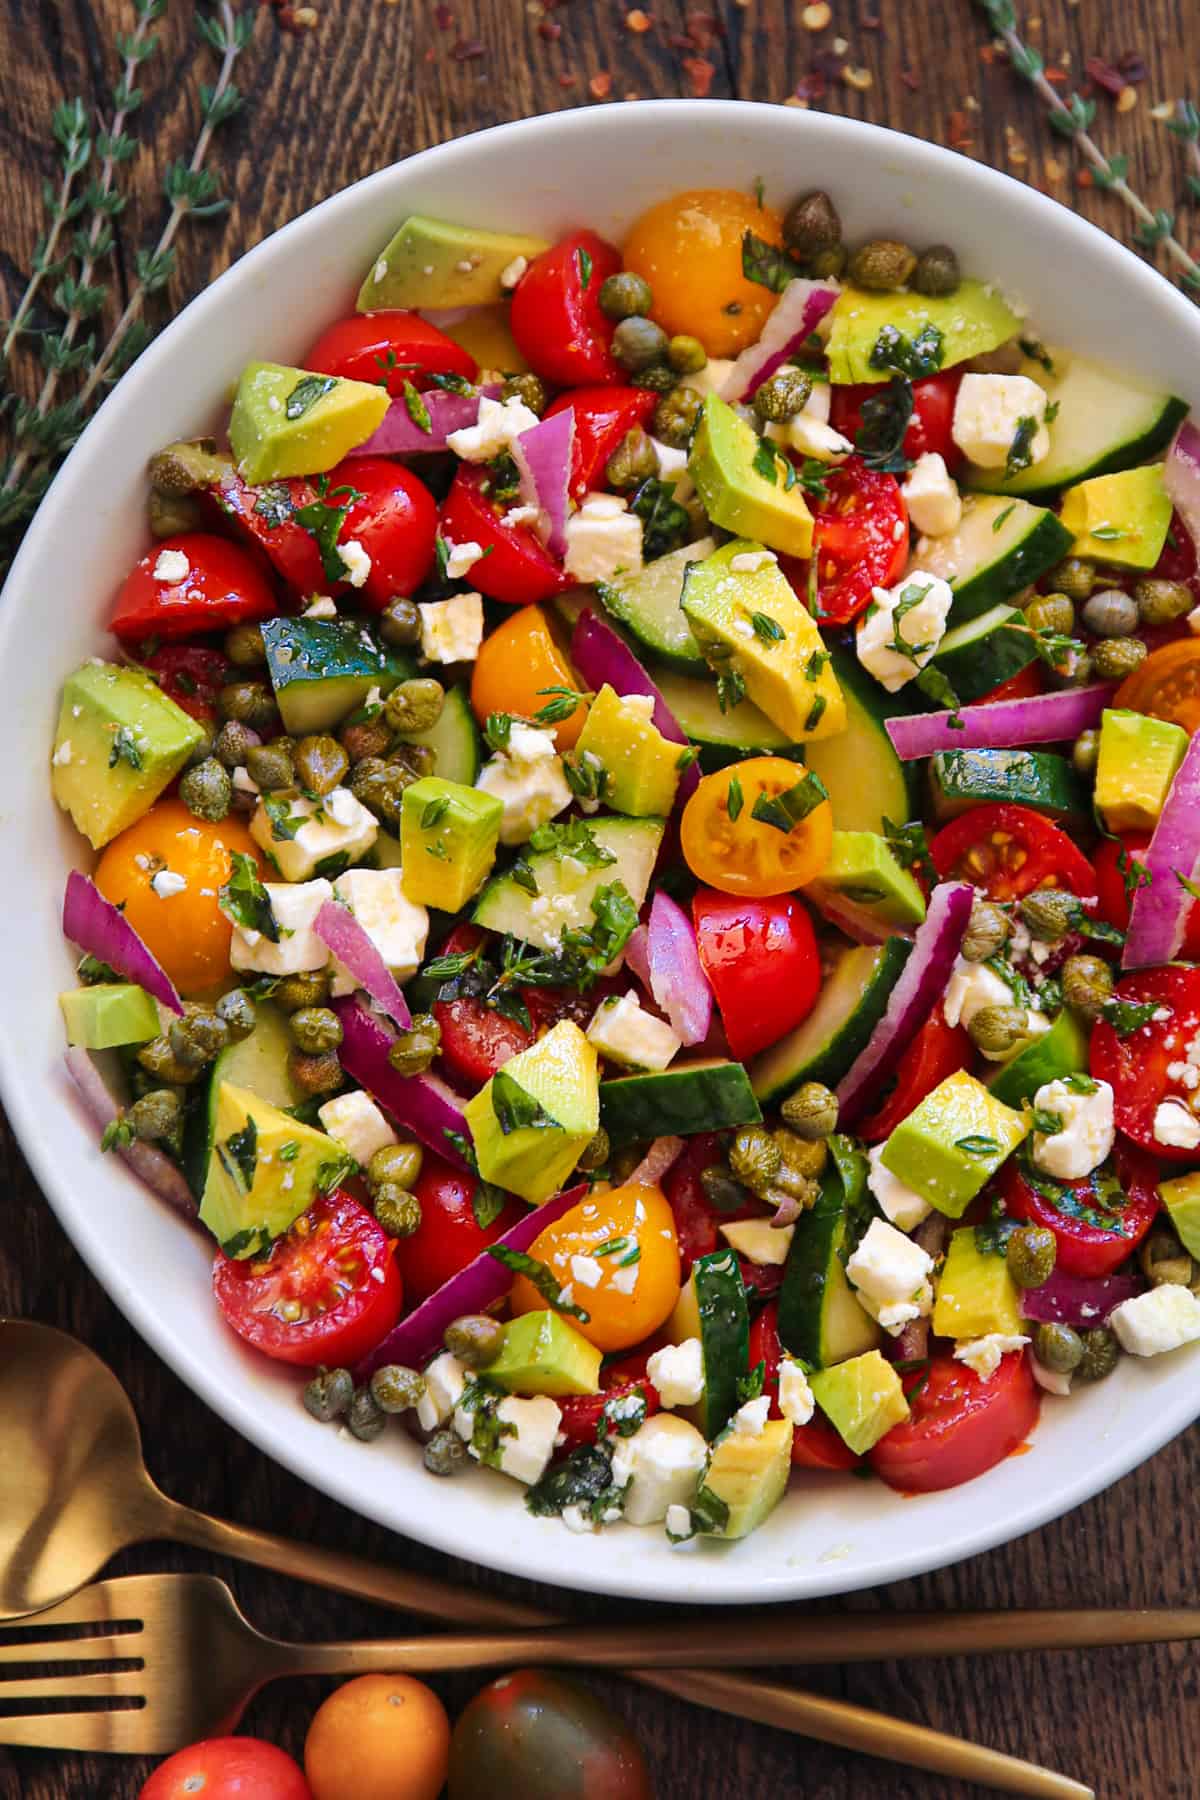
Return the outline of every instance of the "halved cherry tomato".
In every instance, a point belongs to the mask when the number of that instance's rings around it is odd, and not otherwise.
[[[327,494],[348,486],[359,496],[351,501],[337,539],[340,545],[357,540],[370,557],[371,566],[357,595],[365,606],[381,612],[395,596],[411,596],[427,577],[433,564],[438,526],[437,506],[428,488],[407,468],[388,457],[349,458],[329,473]]]
[[[600,1392],[594,1395],[567,1396],[559,1401],[561,1413],[559,1430],[565,1439],[560,1451],[565,1454],[577,1447],[596,1443],[605,1406],[612,1400],[635,1392],[640,1393],[646,1404],[646,1418],[655,1415],[662,1407],[658,1391],[645,1373],[649,1357],[660,1345],[656,1337],[627,1355],[606,1360],[600,1371]]]
[[[625,373],[610,352],[610,345],[615,325],[599,307],[599,290],[606,278],[621,268],[620,252],[591,230],[573,232],[531,262],[513,292],[509,324],[516,344],[530,366],[542,378],[562,387],[621,382]]]
[[[979,703],[1012,700],[1033,697],[1045,690],[1041,664],[1035,661],[980,697]]]
[[[697,336],[710,357],[731,357],[757,340],[775,301],[770,289],[745,277],[742,245],[748,230],[771,245],[781,242],[782,216],[745,189],[697,189],[674,194],[654,205],[635,222],[623,247],[626,267],[646,278],[653,292],[652,318],[670,335],[685,334]]]
[[[939,878],[970,881],[995,901],[1010,901],[1043,887],[1067,888],[1082,897],[1096,894],[1096,876],[1091,864],[1065,832],[1028,807],[1000,802],[973,807],[943,827],[931,840],[929,847]]]
[[[794,1466],[827,1470],[844,1471],[858,1466],[863,1460],[849,1449],[832,1425],[817,1412],[808,1424],[794,1428],[792,1446],[792,1462]],[[783,1417],[778,1403],[779,1368],[783,1353],[778,1332],[778,1304],[772,1299],[760,1312],[751,1327],[749,1341],[749,1365],[753,1370],[761,1360],[764,1365],[763,1393],[770,1397],[770,1417]]]
[[[459,467],[441,509],[442,534],[455,543],[477,542],[488,554],[473,565],[470,580],[477,591],[506,604],[518,605],[547,600],[573,586],[573,580],[550,555],[528,525],[507,526],[501,522],[508,506],[494,501],[487,490],[488,470],[464,464]]]
[[[516,609],[485,637],[475,664],[471,684],[471,705],[482,725],[491,712],[512,712],[532,719],[553,697],[546,691],[556,687],[579,691],[580,684],[556,638],[553,619],[536,603]],[[552,727],[559,751],[573,747],[587,717],[587,705],[580,701],[569,716]]]
[[[413,311],[388,309],[352,315],[338,320],[323,332],[310,348],[301,362],[305,369],[384,386],[394,398],[402,395],[406,379],[420,391],[430,386],[431,374],[452,374],[473,381],[479,371],[474,358],[443,331]]]
[[[275,594],[258,563],[244,549],[224,538],[201,532],[187,532],[158,542],[134,567],[120,589],[109,628],[126,644],[152,635],[175,639],[269,618],[279,610]],[[181,580],[162,579],[155,572],[163,555],[177,552],[187,558],[188,570]]]
[[[1098,1185],[1097,1173],[1069,1182],[1049,1182],[1039,1174],[1035,1177],[1045,1192],[1034,1186],[1015,1160],[1006,1164],[1001,1177],[1001,1194],[1011,1216],[1052,1230],[1057,1242],[1056,1267],[1067,1274],[1091,1277],[1108,1275],[1128,1258],[1147,1233],[1159,1210],[1155,1164],[1137,1151],[1119,1145],[1115,1158],[1116,1174],[1126,1197],[1119,1211],[1114,1212],[1111,1194]]]
[[[963,1027],[947,1025],[940,1003],[929,1015],[906,1054],[894,1086],[880,1107],[857,1126],[858,1133],[869,1143],[882,1142],[909,1113],[948,1076],[968,1066],[972,1053],[971,1040]]]
[[[925,1382],[910,1396],[911,1417],[892,1428],[869,1453],[868,1461],[885,1482],[902,1492],[931,1492],[959,1485],[987,1472],[1025,1441],[1037,1422],[1040,1396],[1025,1352],[1004,1356],[996,1372],[986,1382],[966,1365],[945,1354],[932,1357]]]
[[[815,1004],[821,983],[820,963],[812,923],[806,910],[792,894],[763,899],[735,898],[702,887],[693,898],[693,915],[701,963],[715,996],[733,1058],[743,1060],[774,1043],[803,1020]]]
[[[530,1248],[531,1257],[548,1265],[561,1285],[572,1285],[587,1318],[573,1319],[576,1330],[604,1352],[631,1349],[666,1322],[676,1303],[680,1282],[680,1255],[671,1209],[660,1188],[642,1183],[628,1183],[575,1205],[542,1231]],[[514,1316],[545,1308],[545,1299],[524,1275],[517,1275],[510,1300]],[[589,1258],[599,1272],[599,1281],[585,1289],[576,1280],[573,1264],[582,1257]],[[597,1249],[622,1238],[628,1248],[596,1257]],[[623,1267],[619,1257],[639,1252],[634,1263]],[[636,1267],[636,1279],[628,1286],[628,1266]]]
[[[606,464],[629,431],[638,426],[648,427],[659,397],[649,390],[623,386],[598,386],[577,389],[559,396],[548,409],[547,417],[569,409],[574,416],[575,430],[571,462],[570,493],[579,500],[590,490],[603,486]]]
[[[231,665],[221,651],[201,645],[170,643],[138,658],[157,678],[161,690],[182,709],[198,720],[207,721],[214,718],[218,691],[229,681]]]
[[[421,1172],[414,1189],[421,1206],[421,1223],[414,1235],[398,1240],[398,1259],[407,1298],[412,1306],[421,1302],[503,1235],[528,1211],[523,1202],[509,1201],[489,1226],[479,1226],[472,1201],[479,1185],[478,1180],[426,1151]]]
[[[686,1281],[695,1259],[719,1248],[725,1241],[719,1234],[720,1223],[762,1216],[762,1205],[751,1201],[736,1211],[718,1213],[709,1200],[701,1180],[702,1171],[723,1161],[721,1140],[715,1133],[699,1133],[687,1139],[685,1149],[663,1179],[662,1186],[673,1214],[680,1253],[681,1278]]]
[[[1150,1017],[1145,1024],[1123,1036],[1103,1017],[1094,1025],[1090,1047],[1091,1075],[1110,1083],[1114,1091],[1114,1115],[1118,1129],[1143,1148],[1162,1160],[1198,1162],[1198,1152],[1162,1143],[1154,1134],[1154,1114],[1161,1101],[1178,1098],[1190,1111],[1191,1090],[1167,1071],[1173,1066],[1186,1067],[1187,1048],[1200,1033],[1200,969],[1168,966],[1123,975],[1114,988],[1113,1000],[1137,1005],[1150,1004],[1167,1015],[1161,1019]]]
[[[216,514],[228,521],[239,538],[260,550],[294,594],[305,597],[331,589],[332,584],[326,576],[315,536],[296,521],[293,513],[318,497],[309,482],[295,478],[258,487],[248,485],[232,470],[206,497]]]
[[[825,476],[826,499],[809,501],[814,518],[814,556],[816,565],[818,616],[821,623],[842,624],[852,621],[867,606],[874,586],[891,586],[907,563],[909,536],[907,513],[896,477],[868,469],[856,456]],[[781,556],[780,564],[799,597],[807,602],[810,562]]]
[[[1149,841],[1149,834],[1123,833],[1116,839],[1107,837],[1101,840],[1093,855],[1097,886],[1099,917],[1123,931],[1128,928],[1136,870],[1144,864],[1144,853]],[[1179,954],[1183,961],[1200,961],[1200,900],[1189,908],[1183,941]],[[1127,892],[1126,873],[1131,877]]]
[[[752,816],[760,796],[769,801],[792,790],[804,777],[802,769],[784,757],[755,757],[702,779],[684,808],[680,828],[681,846],[685,860],[697,879],[729,895],[763,898],[790,892],[815,878],[827,864],[832,850],[832,812],[828,801],[821,801],[788,831]]]
[[[309,1366],[351,1366],[377,1344],[401,1316],[402,1279],[395,1259],[396,1239],[389,1238],[368,1210],[343,1189],[319,1197],[261,1257],[233,1260],[218,1249],[213,1269],[214,1297],[228,1325],[252,1346],[278,1361]]]
[[[962,371],[956,368],[917,380],[912,384],[913,414],[903,439],[903,455],[911,460],[930,452],[940,454],[951,473],[962,463],[963,455],[951,436],[954,409]],[[872,395],[882,392],[886,384],[832,385],[830,419],[832,427],[853,443],[862,425],[862,403]]]
[[[1200,729],[1200,638],[1190,635],[1162,645],[1150,653],[1120,685],[1111,704],[1115,707],[1135,711],[1177,724],[1190,734]]]
[[[467,995],[451,1000],[435,1000],[431,1009],[441,1031],[440,1055],[448,1074],[473,1089],[481,1088],[506,1061],[534,1043],[534,1030],[484,1004],[483,1000]],[[447,938],[439,954],[450,957],[482,948],[487,936],[480,928],[466,923],[457,926]]]
[[[313,1800],[310,1788],[296,1763],[279,1748],[262,1740],[239,1736],[209,1739],[179,1751],[160,1764],[140,1791],[139,1800]]]

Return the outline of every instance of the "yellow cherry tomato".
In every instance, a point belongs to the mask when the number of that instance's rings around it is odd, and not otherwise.
[[[672,1211],[659,1187],[632,1183],[580,1202],[540,1234],[531,1247],[531,1256],[547,1264],[560,1284],[571,1288],[575,1303],[590,1315],[587,1322],[570,1319],[585,1338],[606,1353],[635,1346],[662,1325],[675,1306],[680,1280],[680,1256]],[[514,1315],[544,1309],[547,1301],[524,1276],[516,1277],[511,1302]],[[572,1262],[583,1257],[600,1278],[592,1285],[581,1279]]]
[[[444,1787],[449,1761],[450,1727],[446,1711],[437,1695],[423,1683],[405,1675],[366,1675],[345,1683],[324,1701],[310,1723],[304,1750],[305,1774],[315,1800],[436,1800]]]
[[[219,887],[230,878],[233,852],[249,855],[262,873],[262,855],[241,821],[232,815],[217,824],[198,819],[176,797],[161,800],[105,848],[93,876],[102,894],[113,903],[124,906],[124,916],[143,939],[182,994],[195,996],[228,978],[231,925],[218,908]],[[165,870],[182,877],[188,885],[177,893],[161,898],[152,885],[155,874]]]
[[[759,205],[753,195],[734,190],[704,189],[682,192],[650,208],[634,225],[622,251],[625,267],[647,279],[655,297],[651,316],[669,335],[686,334],[698,337],[710,357],[731,357],[758,339],[778,296],[761,284],[748,281],[742,273],[742,245],[746,230],[775,245],[781,241],[782,217],[775,209]]]
[[[555,637],[545,611],[533,603],[513,610],[484,640],[476,660],[471,685],[471,706],[482,725],[491,712],[508,712],[531,718],[557,697],[544,691],[553,688],[579,689],[579,683]],[[581,732],[588,710],[581,701],[567,717],[553,726],[556,744],[560,751],[572,748]]]
[[[756,802],[773,802],[805,780],[804,767],[781,757],[760,757],[745,761],[703,778],[684,808],[680,827],[683,856],[700,882],[732,895],[762,898],[793,891],[814,879],[827,866],[832,850],[832,808],[824,799],[788,830],[753,816]]]

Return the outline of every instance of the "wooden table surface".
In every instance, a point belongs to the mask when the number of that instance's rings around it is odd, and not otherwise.
[[[807,29],[799,0],[726,0],[709,13],[660,0],[631,15],[622,0],[448,0],[318,0],[316,27],[290,34],[264,4],[237,76],[251,103],[219,140],[217,159],[235,199],[227,219],[186,229],[166,302],[181,304],[245,248],[331,192],[409,152],[491,123],[563,107],[701,92],[783,102],[791,97],[926,136],[1030,180],[1118,234],[1129,228],[1116,199],[1080,183],[1072,147],[1047,129],[1034,97],[990,47],[984,20],[963,0],[835,0],[824,30]],[[1092,1783],[1105,1800],[1187,1800],[1197,1794],[1194,1653],[1187,1648],[870,1667],[808,1675],[810,1686],[1047,1763]],[[373,1527],[287,1476],[219,1423],[141,1344],[75,1256],[6,1133],[4,1230],[0,1235],[0,1312],[43,1319],[81,1335],[109,1360],[136,1400],[154,1475],[181,1499],[241,1520],[533,1598],[535,1590],[459,1566]],[[1189,1433],[1105,1495],[1037,1534],[971,1562],[850,1601],[869,1608],[1187,1603],[1197,1554],[1197,1436]],[[130,24],[123,0],[0,0],[0,181],[6,202],[0,254],[0,312],[9,310],[29,265],[50,158],[48,113],[65,93],[106,111],[115,70],[114,33]],[[972,1790],[712,1716],[609,1680],[597,1684],[642,1736],[660,1800],[738,1800],[755,1793],[820,1800],[963,1800]],[[1152,206],[1175,206],[1183,183],[1180,150],[1150,109],[1178,95],[1173,80],[1200,64],[1200,11],[1191,0],[1138,0],[1132,8],[1043,0],[1021,26],[1051,67],[1082,84],[1086,56],[1141,55],[1149,71],[1128,111],[1100,93],[1096,135],[1129,158],[1132,179]],[[197,125],[197,83],[211,79],[210,59],[189,30],[191,6],[169,0],[161,61],[147,76],[142,151],[130,174],[131,202],[117,228],[126,279],[133,248],[159,229],[163,169],[190,145]],[[216,1564],[262,1627],[307,1637],[387,1630],[384,1615],[272,1577]],[[151,1765],[0,1752],[0,1791],[6,1800],[132,1800]],[[249,1714],[246,1727],[298,1751],[319,1687],[268,1694]],[[129,1568],[199,1566],[202,1558],[154,1550],[126,1559]],[[467,1679],[443,1684],[452,1711],[479,1685]],[[578,1615],[617,1617],[621,1608],[580,1597]]]

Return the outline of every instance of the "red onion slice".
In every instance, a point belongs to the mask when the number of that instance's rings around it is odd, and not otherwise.
[[[349,458],[380,455],[404,455],[442,451],[447,448],[447,438],[452,433],[475,425],[478,420],[480,397],[497,398],[501,391],[500,384],[489,384],[466,395],[433,387],[419,396],[429,414],[430,430],[426,431],[412,418],[405,398],[393,399],[381,423],[369,438],[348,452]]]
[[[1180,426],[1167,454],[1163,470],[1164,487],[1194,542],[1200,545],[1200,430],[1188,417]]]
[[[393,1022],[405,1030],[412,1025],[411,1014],[402,991],[370,936],[348,907],[328,900],[320,908],[314,924],[315,933],[345,967],[358,985]]]
[[[815,328],[836,303],[840,290],[836,283],[818,282],[797,278],[785,287],[767,320],[760,339],[740,353],[719,390],[720,397],[730,402],[749,401],[760,386],[785,362],[802,348]]]
[[[685,1147],[685,1139],[675,1136],[664,1136],[653,1140],[645,1156],[626,1179],[628,1184],[658,1185],[679,1158]]]
[[[955,712],[945,711],[896,716],[885,721],[885,729],[901,761],[918,760],[949,749],[1006,748],[1068,740],[1096,726],[1116,686],[1112,682],[1020,699],[964,706]]]
[[[649,935],[648,926],[641,924],[635,928],[626,945],[624,953],[624,965],[633,972],[648,996],[652,994],[648,941]]]
[[[157,1146],[134,1139],[128,1144],[115,1146],[115,1152],[150,1190],[184,1217],[194,1221],[197,1214],[197,1202],[181,1171]],[[121,1110],[89,1053],[77,1046],[68,1049],[64,1058],[67,1069],[93,1122],[102,1132],[114,1119]]]
[[[466,1170],[468,1165],[447,1134],[470,1137],[460,1100],[440,1078],[430,1074],[405,1077],[392,1068],[387,1055],[395,1034],[356,997],[344,997],[331,1002],[343,1025],[343,1041],[338,1053],[344,1069],[403,1127],[454,1167]]]
[[[1135,1276],[1118,1274],[1102,1277],[1080,1277],[1056,1269],[1041,1287],[1023,1290],[1021,1296],[1021,1313],[1028,1320],[1069,1325],[1076,1328],[1089,1329],[1104,1324],[1115,1307],[1143,1290],[1144,1283]]]
[[[686,913],[663,891],[654,894],[648,928],[647,947],[651,993],[685,1047],[702,1043],[710,1030],[714,998],[700,961],[694,928]]]
[[[652,679],[618,633],[589,608],[581,613],[574,630],[571,647],[571,660],[580,674],[593,688],[598,689],[606,683],[619,695],[649,695],[654,701],[653,723],[664,738],[685,746],[689,741]],[[682,772],[677,791],[677,806],[682,805],[699,784],[699,772],[693,763]]]
[[[559,559],[565,556],[567,547],[566,525],[569,507],[569,486],[575,435],[575,414],[571,407],[542,419],[515,440],[511,451],[521,475],[521,500],[539,509],[537,531],[548,552]]]
[[[133,983],[142,987],[165,1006],[179,1015],[183,1015],[183,1004],[174,985],[134,928],[126,920],[118,908],[102,896],[92,880],[73,870],[68,877],[64,899],[62,925],[65,936]]]
[[[1191,738],[1183,759],[1175,775],[1150,841],[1142,857],[1149,880],[1135,890],[1121,965],[1128,970],[1149,967],[1172,961],[1179,951],[1195,896],[1182,884],[1194,877],[1200,857],[1200,732]]]

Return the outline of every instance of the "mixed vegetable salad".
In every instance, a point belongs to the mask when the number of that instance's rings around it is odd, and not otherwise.
[[[116,647],[66,678],[52,761],[53,792],[99,857],[68,882],[63,930],[82,953],[78,987],[62,996],[71,1070],[111,1149],[215,1237],[214,1298],[229,1326],[258,1351],[309,1371],[305,1406],[370,1441],[398,1414],[436,1477],[488,1465],[524,1484],[527,1506],[582,1532],[628,1523],[737,1539],[771,1514],[795,1469],[870,1472],[906,1493],[969,1481],[1024,1444],[1041,1402],[1200,1337],[1200,437],[1181,402],[1053,345],[996,285],[962,275],[952,248],[845,242],[835,205],[818,191],[777,212],[760,192],[694,191],[662,200],[618,248],[584,228],[553,243],[409,216],[366,273],[355,311],[324,328],[295,367],[251,361],[240,377],[224,442],[169,444],[149,464],[151,547],[126,578],[110,618]]]

